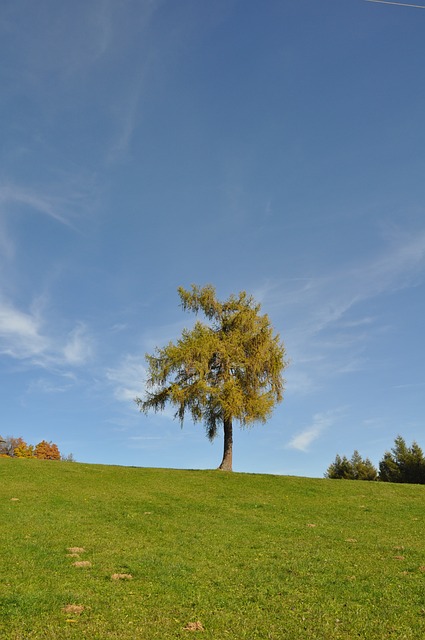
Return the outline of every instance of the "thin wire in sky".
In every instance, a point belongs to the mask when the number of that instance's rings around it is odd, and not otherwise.
[[[387,0],[366,0],[364,1],[370,2],[379,3],[383,4],[401,6],[415,8],[425,9],[425,5],[407,4],[406,3],[394,2]]]

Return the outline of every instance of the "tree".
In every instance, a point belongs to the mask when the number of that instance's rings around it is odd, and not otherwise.
[[[75,459],[72,453],[65,455],[61,455],[61,461],[66,462],[75,462]]]
[[[401,482],[401,476],[400,469],[395,459],[391,452],[387,451],[384,454],[383,459],[379,463],[379,480],[385,482]]]
[[[406,477],[406,481],[410,483],[421,484],[425,484],[425,458],[422,450],[420,446],[414,441],[409,449],[409,453]]]
[[[342,459],[339,454],[337,454],[334,461],[328,468],[324,476],[329,479],[351,479],[351,467],[350,462],[345,455]]]
[[[43,440],[36,445],[34,452],[35,457],[39,459],[52,460],[60,460],[61,456],[58,448],[56,444]]]
[[[177,409],[175,415],[183,426],[184,417],[188,413],[194,422],[204,422],[208,439],[213,440],[222,426],[224,434],[223,457],[219,469],[232,471],[233,422],[237,420],[242,428],[257,422],[265,422],[270,415],[276,403],[281,401],[283,396],[283,384],[282,373],[286,365],[284,358],[285,351],[278,335],[273,335],[273,329],[267,315],[260,315],[261,306],[244,292],[230,296],[228,300],[221,302],[217,299],[214,286],[209,285],[202,287],[192,285],[191,290],[177,289],[183,310],[204,314],[209,324],[197,321],[191,330],[185,329],[175,344],[171,342],[165,347],[156,349],[153,355],[146,354],[148,366],[148,377],[145,397],[135,399],[141,411],[147,414],[150,410],[161,411],[168,402]]]
[[[391,450],[385,452],[383,458],[379,464],[379,477],[381,481],[388,482],[408,483],[425,484],[425,458],[422,450],[415,441],[409,448],[404,440],[399,434],[394,441],[394,446]]]
[[[15,457],[15,450],[22,446],[26,447],[27,446],[24,440],[20,437],[15,437],[10,435],[5,437],[5,439],[1,439],[0,446],[1,448],[0,453],[8,457]]]
[[[357,450],[355,450],[350,461],[352,469],[353,479],[356,480],[374,481],[377,480],[378,474],[377,470],[372,463],[368,458],[363,459]]]
[[[34,447],[34,446],[25,442],[22,437],[7,436],[4,440],[0,435],[0,457],[33,458],[33,457],[41,459],[58,460],[63,459],[56,444],[43,440]],[[72,454],[65,459],[72,461],[74,460]]]
[[[28,445],[24,442],[22,442],[19,446],[15,447],[14,452],[14,456],[17,458],[30,458],[34,457],[34,449],[33,445]]]
[[[377,471],[370,460],[368,458],[364,459],[360,456],[359,452],[356,449],[349,461],[346,456],[341,457],[337,455],[334,462],[328,467],[325,477],[331,479],[341,479],[360,480],[373,481],[377,479]]]

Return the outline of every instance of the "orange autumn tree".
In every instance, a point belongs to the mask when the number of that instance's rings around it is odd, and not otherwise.
[[[46,440],[42,440],[41,442],[37,444],[34,450],[34,456],[39,459],[52,460],[60,460],[61,456],[57,445],[51,442],[47,442]]]

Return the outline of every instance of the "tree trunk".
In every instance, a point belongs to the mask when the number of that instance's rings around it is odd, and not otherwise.
[[[228,471],[232,471],[232,447],[233,443],[232,426],[232,422],[231,418],[224,420],[224,447],[223,458],[221,463],[219,467],[220,470]]]

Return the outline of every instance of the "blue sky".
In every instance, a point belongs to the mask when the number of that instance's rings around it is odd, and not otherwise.
[[[222,441],[207,442],[202,425],[186,424],[182,431],[170,411],[144,418],[131,399],[143,392],[144,354],[176,338],[194,319],[180,308],[176,287],[212,283],[221,298],[244,289],[255,296],[285,343],[288,359],[285,397],[267,424],[234,433],[234,469],[240,471],[321,477],[337,453],[351,455],[356,448],[376,464],[398,434],[425,447],[425,366],[424,362],[425,264],[425,10],[360,0],[136,0],[76,0],[72,2],[3,0],[0,9],[1,138],[0,153],[0,369],[1,435],[20,435],[31,444],[47,438],[81,462],[181,468],[215,468],[221,460]]]

